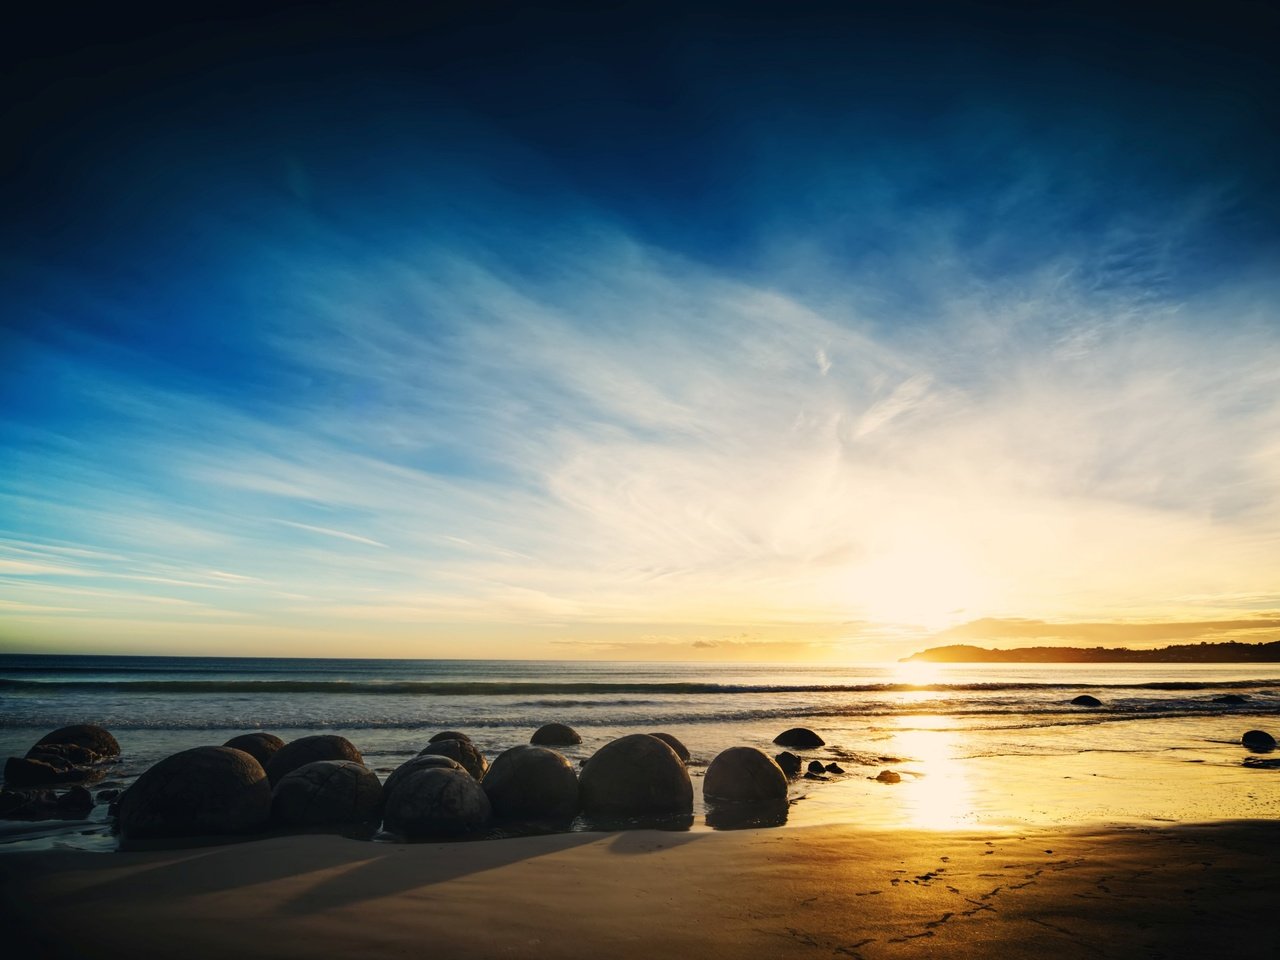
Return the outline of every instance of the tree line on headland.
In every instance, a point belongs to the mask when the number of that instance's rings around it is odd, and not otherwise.
[[[1280,662],[1280,640],[1262,643],[1225,642],[1172,645],[1149,649],[1133,649],[1122,647],[1095,647],[1041,646],[1004,649],[991,649],[963,644],[934,647],[902,658],[900,662],[916,661],[962,663],[1182,663]]]

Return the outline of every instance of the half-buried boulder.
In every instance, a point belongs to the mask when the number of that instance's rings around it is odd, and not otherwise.
[[[1267,732],[1259,730],[1251,730],[1242,735],[1241,741],[1242,745],[1251,750],[1262,752],[1274,750],[1277,744],[1275,738]]]
[[[1079,695],[1070,701],[1072,705],[1088,707],[1098,707],[1102,705],[1100,700],[1090,695]]]
[[[563,820],[571,818],[577,813],[579,802],[579,787],[577,775],[569,761],[556,751],[538,745],[520,745],[503,752],[495,759],[483,781],[483,788],[490,801],[494,817],[505,819],[534,820]]]
[[[788,729],[774,738],[774,743],[781,746],[800,748],[812,748],[824,746],[825,742],[818,734],[807,728],[796,727]]]
[[[468,739],[441,739],[429,743],[427,747],[420,751],[419,756],[432,754],[446,756],[456,761],[477,781],[483,780],[488,768],[487,760],[475,745]]]
[[[442,731],[429,738],[428,743],[435,743],[443,740],[454,739],[468,742],[472,742],[470,736],[465,733],[457,731]]]
[[[720,802],[755,803],[785,799],[787,795],[787,777],[777,763],[763,751],[751,746],[739,746],[725,749],[711,762],[704,777],[703,792],[706,799]]]
[[[691,757],[690,751],[679,739],[669,733],[661,732],[652,732],[648,735],[667,743],[681,760],[681,761],[687,765]]]
[[[386,828],[406,838],[416,838],[459,835],[471,832],[484,826],[490,818],[490,803],[484,791],[475,778],[465,771],[430,767],[410,771],[396,785],[394,790],[385,798],[384,824]]]
[[[78,724],[57,729],[41,739],[28,754],[39,752],[39,748],[53,746],[76,747],[95,755],[82,762],[93,762],[98,759],[106,759],[120,756],[120,747],[114,736],[102,727],[90,724]]]
[[[582,742],[581,736],[572,728],[562,723],[548,723],[538,728],[530,738],[530,743],[535,745],[552,746],[577,745]]]
[[[331,824],[359,823],[376,819],[382,807],[382,787],[376,775],[361,764],[350,761],[328,760],[306,764],[288,773],[275,785],[272,795],[272,817],[278,823],[299,826],[313,826]]]
[[[688,813],[692,808],[692,785],[685,765],[666,742],[645,734],[632,734],[610,742],[597,751],[582,770],[580,784],[582,807],[588,814],[610,816],[643,816]]]
[[[782,751],[773,758],[783,772],[790,780],[799,777],[802,769],[803,762],[801,758],[795,754],[788,751]]]
[[[82,724],[64,727],[49,733],[28,750],[23,758],[11,757],[5,762],[4,777],[6,786],[12,788],[25,788],[80,783],[100,779],[104,771],[92,769],[99,763],[116,758],[120,753],[119,745],[113,736],[103,728],[95,725]]]
[[[245,833],[267,824],[271,809],[271,789],[265,772],[257,760],[245,752],[227,747],[197,747],[170,756],[151,767],[124,793],[119,802],[118,828],[124,840],[160,837],[177,837]]]
[[[398,782],[411,772],[418,769],[435,768],[451,769],[466,772],[464,767],[456,761],[449,757],[437,754],[425,754],[414,757],[397,767],[388,777],[383,785],[384,798],[390,794]]]
[[[313,735],[290,741],[274,753],[265,767],[270,783],[274,786],[289,773],[306,764],[322,760],[345,760],[363,764],[363,759],[360,753],[350,741],[338,735]]]
[[[285,745],[285,741],[278,736],[265,732],[260,731],[237,736],[227,741],[224,746],[241,750],[249,754],[259,761],[265,768],[273,756]]]

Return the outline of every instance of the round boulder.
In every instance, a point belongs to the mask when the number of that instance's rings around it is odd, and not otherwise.
[[[800,748],[812,748],[824,746],[825,742],[818,734],[807,728],[796,727],[788,729],[774,738],[774,743],[781,746]]]
[[[288,773],[275,785],[272,795],[272,816],[278,823],[302,826],[365,822],[376,818],[382,805],[382,787],[376,775],[361,764],[342,760],[324,760],[306,764]]]
[[[251,831],[266,825],[271,811],[271,790],[266,773],[256,759],[242,751],[226,747],[198,747],[169,756],[144,772],[119,800],[118,826],[123,839],[231,834]]]
[[[452,739],[461,740],[469,743],[472,742],[470,736],[464,733],[457,731],[442,731],[429,738],[428,743],[434,743],[439,741]]]
[[[679,739],[672,735],[664,732],[652,732],[648,734],[668,744],[685,765],[690,761],[691,756],[689,750]]]
[[[581,736],[572,728],[564,724],[558,723],[548,723],[538,728],[530,738],[530,743],[536,745],[552,746],[559,745],[576,745],[582,742]]]
[[[1079,695],[1070,701],[1072,705],[1088,707],[1098,707],[1102,705],[1100,700],[1090,695]]]
[[[774,757],[775,761],[789,779],[797,778],[800,774],[803,762],[801,758],[795,754],[788,751],[782,751]]]
[[[435,754],[445,756],[454,760],[462,766],[477,782],[483,779],[488,768],[487,760],[469,739],[455,739],[447,738],[430,742],[427,747],[420,751],[419,756]]]
[[[312,735],[288,742],[274,753],[265,767],[270,783],[274,786],[289,773],[306,764],[322,760],[345,760],[363,764],[363,759],[359,751],[346,738],[335,735]]]
[[[260,731],[237,736],[227,741],[224,746],[241,750],[249,754],[259,761],[265,768],[273,756],[285,745],[285,741],[273,734]]]
[[[557,752],[538,745],[520,745],[503,752],[495,759],[483,781],[483,789],[488,797],[495,817],[506,819],[533,820],[559,820],[572,818],[577,812],[579,804],[579,785],[576,773],[567,759]]]
[[[787,777],[777,763],[763,751],[751,746],[739,746],[725,749],[708,766],[704,779],[703,790],[705,799],[726,802],[757,802],[785,799],[787,794]]]
[[[1248,695],[1230,694],[1226,694],[1215,697],[1212,702],[1221,704],[1232,705],[1238,705],[1245,704],[1248,700]]]
[[[807,772],[815,774],[822,774],[826,772],[826,766],[820,761],[814,760],[809,762],[807,768]]]
[[[396,784],[412,771],[420,769],[435,768],[451,769],[466,772],[464,767],[456,761],[449,757],[437,754],[425,754],[414,757],[397,767],[388,777],[383,786],[384,796],[389,796]]]
[[[692,810],[692,785],[685,765],[665,742],[646,734],[632,734],[610,742],[597,751],[582,770],[580,788],[583,809],[589,814],[635,816],[687,813]]]
[[[57,729],[43,737],[32,749],[29,754],[43,752],[39,749],[43,747],[60,746],[74,747],[94,754],[87,760],[116,757],[120,755],[120,747],[114,736],[102,727],[89,724],[78,724]]]
[[[485,825],[490,817],[490,803],[479,783],[466,771],[427,767],[410,771],[398,783],[386,798],[384,820],[386,828],[408,838],[460,835],[471,832]]]
[[[1265,731],[1257,730],[1251,730],[1242,735],[1241,741],[1242,745],[1252,750],[1259,751],[1270,751],[1275,749],[1276,741],[1274,737]]]

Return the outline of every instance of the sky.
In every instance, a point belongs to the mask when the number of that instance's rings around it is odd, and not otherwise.
[[[0,281],[0,651],[229,655],[870,661],[942,643],[1120,645],[1280,638],[1280,79],[1280,16],[1269,4],[849,3],[335,4],[188,4],[160,16],[117,6],[29,15],[6,33]]]

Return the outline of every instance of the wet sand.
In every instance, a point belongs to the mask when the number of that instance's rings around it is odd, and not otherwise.
[[[371,844],[330,836],[294,836],[191,849],[113,854],[49,851],[0,855],[0,887],[9,944],[41,957],[321,958],[462,957],[591,958],[716,957],[1102,957],[1273,957],[1280,926],[1274,891],[1280,888],[1280,822],[1254,821],[1195,826],[949,832],[875,831],[832,825],[732,832],[574,834],[455,844]]]

